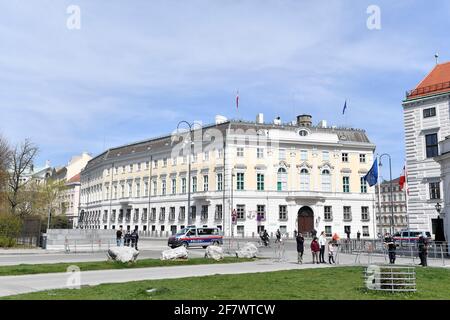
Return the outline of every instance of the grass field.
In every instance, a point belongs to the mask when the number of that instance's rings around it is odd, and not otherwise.
[[[178,300],[201,299],[241,299],[245,300],[268,299],[338,299],[349,300],[372,299],[450,299],[450,270],[439,268],[417,268],[417,293],[395,294],[367,291],[364,287],[362,273],[364,267],[336,267],[334,268],[308,269],[236,275],[219,275],[178,279],[131,282],[120,284],[106,284],[89,287],[84,287],[78,290],[72,289],[53,290],[7,297],[3,299],[84,299],[173,299]],[[156,292],[147,294],[146,290],[156,288]]]
[[[25,264],[9,266],[0,266],[0,276],[19,275],[46,273],[66,272],[67,268],[72,265],[75,265],[79,267],[81,271],[114,269],[141,268],[166,266],[189,265],[224,263],[232,263],[254,261],[254,259],[247,259],[231,257],[227,257],[220,261],[216,261],[212,259],[198,258],[192,258],[188,260],[163,261],[159,259],[142,259],[135,262],[136,263],[124,264],[119,262],[109,261],[87,262],[60,263],[50,264]]]

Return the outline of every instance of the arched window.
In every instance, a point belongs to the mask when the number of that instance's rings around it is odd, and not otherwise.
[[[324,169],[322,172],[321,179],[322,177],[322,191],[325,192],[331,192],[331,177],[330,172],[328,169]]]
[[[309,191],[309,179],[310,179],[308,170],[304,168],[305,169],[301,169],[300,174],[300,190],[303,191]]]
[[[281,168],[278,169],[277,178],[277,190],[279,191],[283,191],[287,190],[287,173],[286,169],[281,167]]]

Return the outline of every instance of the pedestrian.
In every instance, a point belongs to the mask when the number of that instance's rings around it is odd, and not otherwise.
[[[396,256],[396,245],[394,240],[390,234],[388,233],[386,233],[385,239],[384,241],[386,248],[387,246],[389,258],[390,264],[395,264]]]
[[[317,232],[314,228],[311,232],[312,238],[315,238],[317,234]]]
[[[276,242],[281,242],[281,233],[279,229],[277,229],[276,234]]]
[[[128,229],[124,237],[124,245],[126,246],[130,246],[130,239],[131,241],[130,237],[131,235],[129,230]]]
[[[315,263],[319,264],[318,254],[320,250],[320,248],[317,237],[314,237],[311,243],[310,247],[311,247],[313,261],[313,265]]]
[[[319,237],[319,244],[320,248],[319,257],[319,262],[322,263],[326,263],[324,259],[325,248],[327,241],[326,236],[324,231],[322,231]]]
[[[427,266],[427,262],[428,244],[428,240],[422,235],[424,234],[420,234],[419,237],[418,243],[418,248],[420,261],[421,261],[419,265],[425,267]]]
[[[359,242],[361,234],[359,230],[358,230],[357,235],[357,239]]]
[[[123,234],[122,230],[122,226],[119,226],[121,227],[117,230],[116,235],[116,240],[117,246],[122,246],[122,234]]]
[[[304,251],[304,238],[302,234],[300,233],[298,233],[296,237],[297,248],[298,258],[298,263],[301,264],[302,264],[302,259]]]
[[[329,241],[328,246],[328,250],[329,264],[335,264],[334,255],[335,248],[334,247],[333,241]]]
[[[138,249],[138,240],[139,238],[138,231],[136,228],[130,236],[132,244],[132,248],[133,246],[137,251]]]

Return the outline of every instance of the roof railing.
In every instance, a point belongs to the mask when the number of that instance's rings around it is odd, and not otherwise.
[[[406,92],[406,98],[408,98],[416,96],[430,93],[442,90],[449,89],[450,89],[450,81],[446,82],[444,82],[428,86],[422,87],[412,90]]]

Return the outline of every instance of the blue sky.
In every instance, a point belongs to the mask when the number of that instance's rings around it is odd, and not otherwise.
[[[380,153],[389,152],[393,158],[393,175],[400,174],[404,159],[402,103],[406,90],[412,89],[434,65],[434,52],[440,52],[440,62],[449,60],[450,45],[448,38],[450,3],[446,1],[365,1],[232,0],[226,1],[101,1],[87,0],[53,1],[49,0],[19,1],[0,1],[0,132],[14,143],[28,137],[40,146],[39,165],[48,159],[55,165],[63,165],[74,155],[86,151],[95,155],[107,148],[171,132],[180,120],[212,122],[216,114],[253,120],[258,112],[264,113],[266,122],[279,115],[283,121],[292,121],[297,114],[310,113],[315,123],[325,118],[330,125],[346,125],[365,129]],[[81,30],[70,30],[66,27],[67,7],[73,4],[81,8]],[[370,30],[366,27],[367,7],[373,4],[381,8],[381,30]],[[234,103],[236,88],[240,93],[240,106],[238,115]],[[341,116],[344,99],[348,99],[347,117]]]

